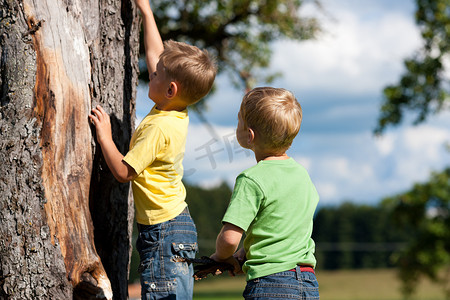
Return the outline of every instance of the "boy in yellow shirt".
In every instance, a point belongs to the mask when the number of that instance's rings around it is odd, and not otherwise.
[[[163,298],[192,299],[193,287],[193,267],[184,262],[174,262],[177,256],[194,258],[197,250],[197,233],[185,201],[186,191],[182,182],[183,170],[182,162],[184,155],[187,130],[189,121],[187,107],[197,102],[210,91],[216,74],[216,64],[207,52],[186,44],[168,40],[163,44],[152,13],[148,0],[136,0],[136,4],[142,13],[147,66],[150,74],[149,97],[156,104],[137,128],[131,139],[129,152],[124,156],[119,152],[112,139],[110,120],[108,114],[99,106],[93,109],[89,119],[96,126],[97,138],[108,166],[117,180],[121,182],[132,181],[132,185],[139,235],[136,246],[140,255],[141,291],[142,299],[158,299]]]

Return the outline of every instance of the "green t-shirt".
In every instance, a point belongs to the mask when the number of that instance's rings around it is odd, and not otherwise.
[[[257,165],[246,170],[237,177],[235,187],[228,208],[222,221],[230,223],[243,229],[246,233],[244,243],[247,259],[242,269],[247,275],[247,281],[260,277],[292,269],[298,264],[316,266],[316,260],[314,256],[315,244],[311,237],[313,226],[313,217],[319,198],[318,194],[306,170],[293,159],[277,160],[260,161]]]

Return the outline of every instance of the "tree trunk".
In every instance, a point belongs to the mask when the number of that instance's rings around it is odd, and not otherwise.
[[[133,213],[129,185],[116,182],[104,162],[99,147],[95,145],[93,128],[89,125],[88,116],[93,105],[101,104],[110,114],[114,139],[122,154],[127,151],[135,114],[134,97],[136,93],[138,44],[138,26],[136,9],[130,0],[55,1],[45,0],[0,0],[0,200],[0,299],[98,299],[105,298],[126,299]]]

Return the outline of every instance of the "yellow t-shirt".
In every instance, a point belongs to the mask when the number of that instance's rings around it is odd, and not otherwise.
[[[139,224],[150,225],[161,223],[171,219],[180,214],[187,205],[185,201],[186,191],[182,182],[183,170],[182,162],[184,155],[187,130],[189,121],[187,110],[181,111],[159,111],[155,106],[140,124],[131,138],[130,149],[123,160],[131,166],[138,175],[132,182],[132,187],[136,212],[136,219]]]

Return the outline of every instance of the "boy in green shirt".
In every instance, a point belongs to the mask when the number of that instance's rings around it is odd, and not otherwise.
[[[187,131],[189,120],[186,107],[197,102],[210,91],[217,71],[215,63],[207,52],[186,44],[168,40],[163,44],[148,0],[135,0],[143,19],[146,60],[150,75],[149,90],[149,98],[156,104],[137,128],[131,139],[129,152],[124,156],[119,152],[112,139],[110,120],[108,114],[99,106],[93,109],[90,119],[96,128],[98,141],[107,164],[116,179],[121,182],[131,182],[136,210],[136,217],[139,233],[136,246],[140,255],[141,291],[142,299],[192,299],[193,287],[193,268],[185,262],[179,262],[178,257],[194,258],[198,249],[196,228],[190,215],[185,201],[186,191],[182,182],[183,170],[182,162],[184,155]]]
[[[253,89],[244,96],[238,116],[237,139],[240,145],[254,152],[257,164],[241,173],[237,178],[229,206],[222,221],[224,225],[216,240],[216,252],[210,257],[214,260],[234,264],[236,274],[241,271],[240,263],[244,262],[241,270],[246,273],[247,285],[243,295],[247,299],[264,299],[281,298],[304,299],[319,299],[318,286],[314,271],[316,260],[314,256],[315,243],[311,238],[313,226],[313,217],[319,198],[316,190],[306,170],[285,153],[300,129],[302,114],[301,107],[292,93],[283,89],[265,87]],[[243,248],[236,252],[244,230],[246,234]]]

